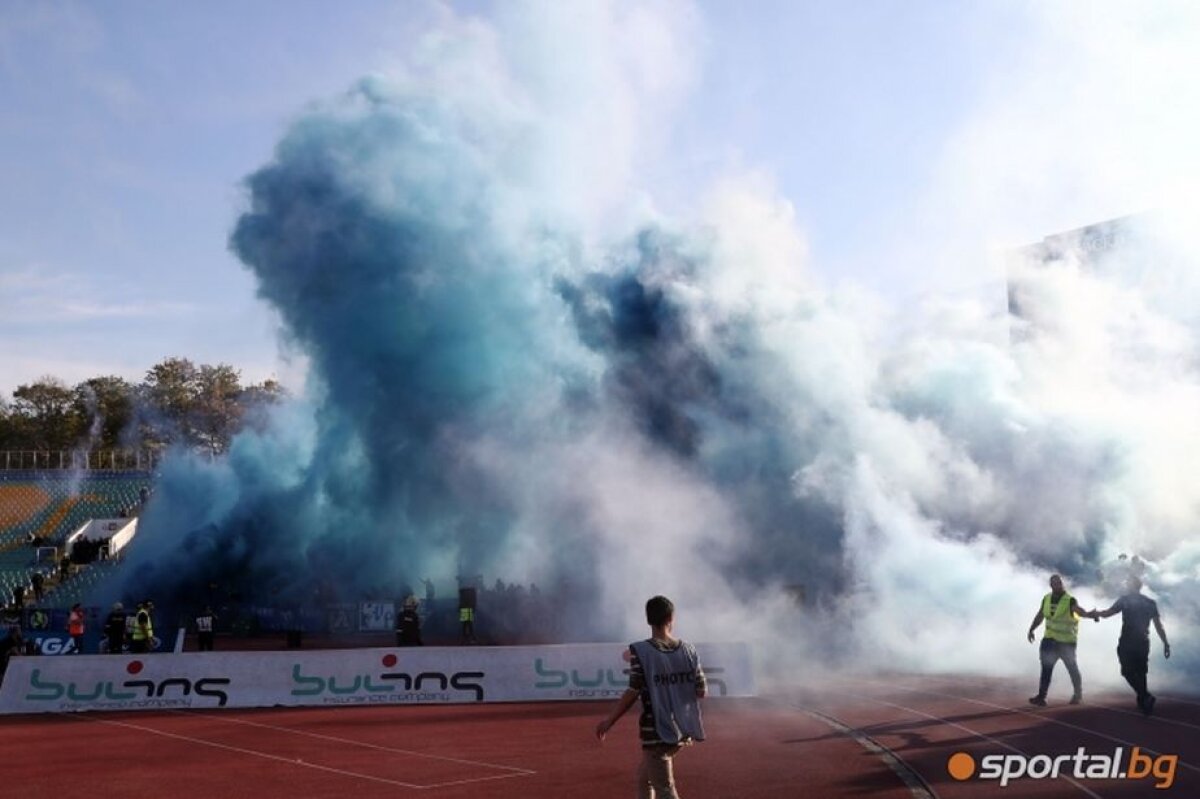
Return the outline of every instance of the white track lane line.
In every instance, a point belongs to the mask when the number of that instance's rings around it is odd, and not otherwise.
[[[537,772],[464,760],[378,747],[351,740],[311,734],[315,737],[355,744],[373,748],[455,762],[483,766],[499,770],[510,770],[515,773],[486,776],[426,784],[414,784],[316,764],[183,735],[176,734],[138,725],[101,719],[85,718],[63,714],[73,720],[106,724],[128,728],[176,739],[264,758],[293,765],[419,790],[424,790],[531,775]],[[297,731],[256,724],[255,725],[288,732]]]
[[[794,706],[801,712],[856,742],[865,750],[878,758],[893,771],[909,790],[914,799],[938,799],[936,791],[924,779],[916,769],[899,755],[858,728],[854,727],[831,715],[799,704]]]
[[[103,724],[136,730],[164,737],[275,761],[291,765],[323,771],[412,789],[421,790],[430,786],[413,784],[320,765],[259,751],[242,748],[197,738],[167,732],[129,723],[101,719],[79,718],[73,715],[65,716],[79,721]]]
[[[238,724],[324,740],[350,744],[366,748],[430,759],[475,766],[514,773],[509,776],[536,775],[536,771],[521,768],[426,753],[374,744],[366,742],[317,733],[242,719],[226,717],[218,713],[208,713],[201,711],[182,711],[174,710],[169,712],[180,715],[191,716],[198,716],[232,724]]]
[[[1124,716],[1132,716],[1155,723],[1160,723],[1177,727],[1184,727],[1200,731],[1200,725],[1196,725],[1187,721],[1179,721],[1175,719],[1169,719],[1165,716],[1147,715],[1143,713],[1136,713],[1132,710],[1127,710],[1123,708],[1115,708],[1110,704],[1100,704],[1096,702],[1086,702],[1082,707],[1100,710],[1107,710],[1111,713],[1119,713]],[[1180,702],[1180,700],[1173,697],[1166,697],[1172,702]],[[1184,704],[1200,704],[1200,702],[1184,702]]]
[[[856,693],[853,694],[835,690],[831,692],[857,699],[864,699],[911,713],[938,722],[943,725],[956,728],[971,735],[987,741],[1025,757],[1032,757],[1033,755],[1004,741],[963,725],[917,709]],[[1094,799],[1104,799],[1100,795],[1070,777],[1062,776],[1058,778],[1064,780]]]
[[[1018,714],[1025,715],[1082,732],[1130,747],[1136,746],[1141,750],[1158,756],[1164,753],[1131,741],[1057,719],[1052,716],[1016,708],[999,705],[958,695],[924,689],[911,688],[895,683],[880,683],[860,678],[850,678],[858,682],[916,693],[943,697]],[[1200,769],[1179,759],[1177,764],[1191,771],[1200,773]]]

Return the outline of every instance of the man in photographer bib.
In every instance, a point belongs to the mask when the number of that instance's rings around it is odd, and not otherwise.
[[[596,726],[596,735],[602,741],[613,724],[641,697],[643,709],[639,723],[643,755],[638,774],[638,799],[679,799],[674,782],[673,759],[682,747],[705,739],[698,699],[706,695],[707,683],[694,646],[672,636],[674,607],[669,599],[657,595],[646,603],[646,618],[652,633],[651,638],[630,644],[630,684],[610,715]]]

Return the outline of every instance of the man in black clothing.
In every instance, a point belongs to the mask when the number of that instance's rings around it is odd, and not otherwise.
[[[215,635],[214,630],[216,616],[210,607],[206,606],[203,612],[196,617],[196,621],[198,645],[199,651],[213,651]]]
[[[107,645],[106,653],[119,655],[123,653],[125,634],[126,636],[127,623],[122,603],[118,602],[113,604],[112,609],[106,618],[104,626],[104,633]]]
[[[396,638],[398,646],[423,646],[420,628],[420,620],[417,610],[417,605],[415,597],[410,596],[404,603],[401,613],[396,616]]]
[[[21,655],[26,647],[21,628],[21,615],[17,608],[6,607],[0,607],[0,624],[3,628],[4,637],[0,638],[0,678],[2,678],[11,655]]]
[[[1165,658],[1170,658],[1170,646],[1160,618],[1156,602],[1140,593],[1143,582],[1136,576],[1131,576],[1125,581],[1126,591],[1108,610],[1099,611],[1095,610],[1085,614],[1098,620],[1118,614],[1122,614],[1122,627],[1117,649],[1122,675],[1137,694],[1137,705],[1145,715],[1151,715],[1157,698],[1147,690],[1148,661],[1150,648],[1149,627],[1152,621],[1157,634],[1163,644]]]

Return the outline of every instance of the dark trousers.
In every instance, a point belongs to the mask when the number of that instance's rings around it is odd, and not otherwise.
[[[1147,681],[1149,650],[1149,642],[1131,641],[1121,640],[1118,645],[1117,652],[1121,669],[1121,673],[1136,694],[1139,705],[1143,702],[1148,694]]]
[[[213,651],[214,637],[214,633],[210,631],[209,632],[201,631],[198,634],[198,645],[199,651]]]
[[[1082,694],[1081,676],[1076,661],[1076,644],[1057,641],[1043,637],[1039,650],[1041,669],[1038,696],[1044,699],[1047,694],[1055,664],[1060,658],[1065,665],[1072,682],[1074,694],[1078,696]]]
[[[108,647],[107,650],[109,654],[122,654],[123,646],[123,636],[107,636]]]

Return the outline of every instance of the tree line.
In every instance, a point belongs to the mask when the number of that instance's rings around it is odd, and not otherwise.
[[[262,409],[283,399],[284,389],[272,378],[256,384],[242,385],[240,371],[227,364],[195,364],[187,358],[167,358],[150,368],[141,382],[135,384],[116,376],[92,377],[72,387],[56,377],[46,376],[15,389],[10,400],[0,394],[0,450],[45,451],[123,449],[161,450],[171,446],[183,446],[214,455],[225,453],[234,435],[244,426],[262,418]]]

